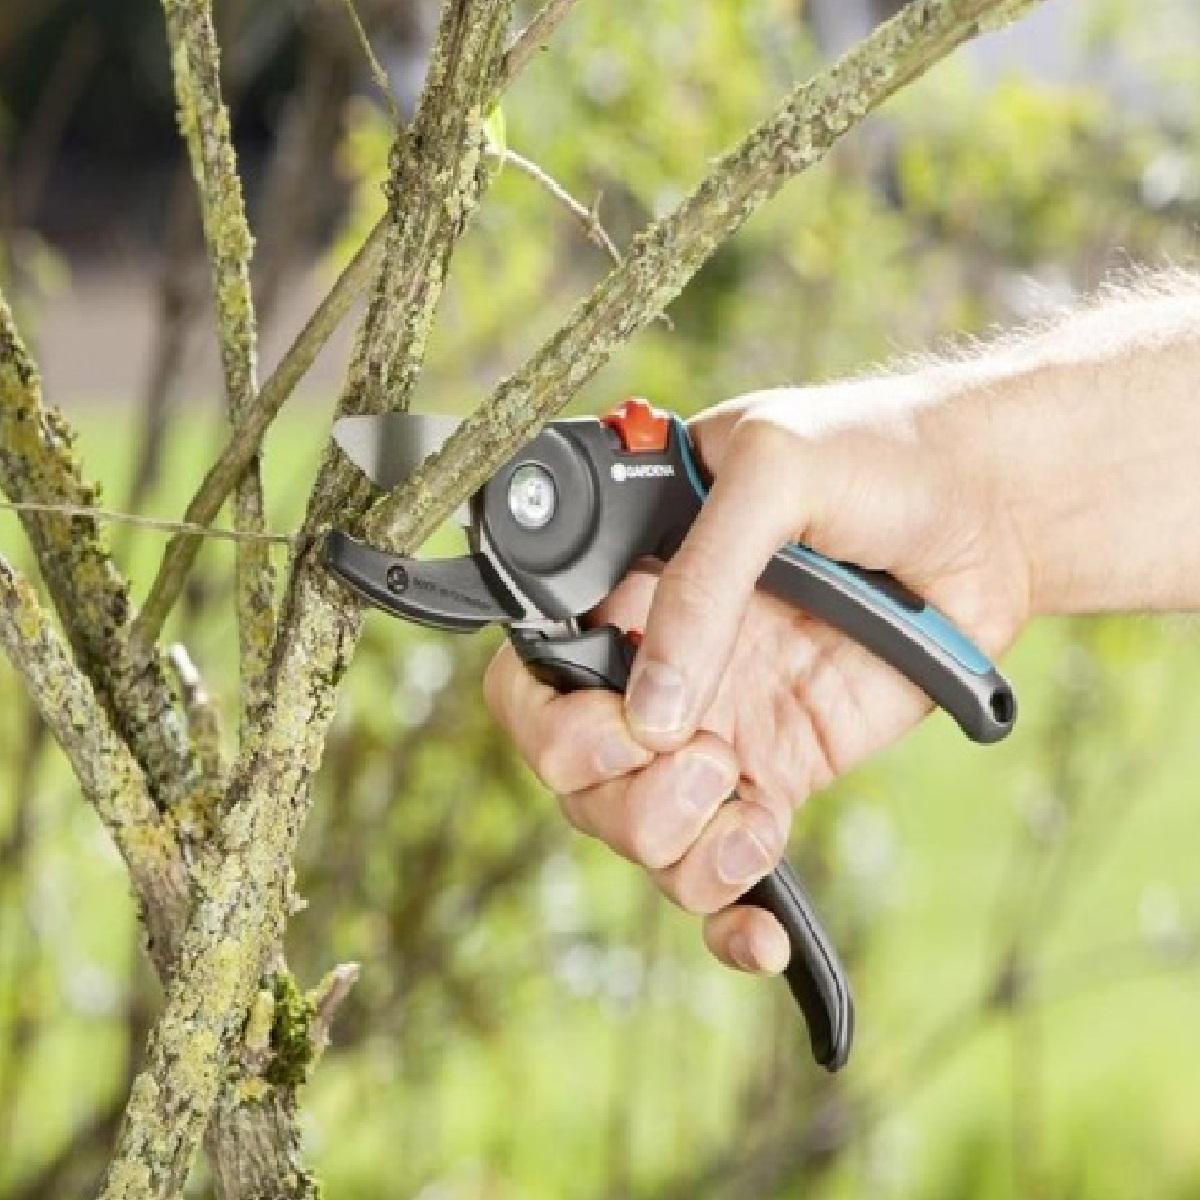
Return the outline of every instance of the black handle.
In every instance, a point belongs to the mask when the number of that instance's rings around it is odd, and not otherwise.
[[[773,872],[748,891],[741,901],[768,911],[779,921],[787,936],[791,952],[785,978],[805,1018],[815,1061],[833,1073],[841,1069],[848,1059],[853,1035],[853,1003],[848,980],[831,940],[791,866],[783,861]],[[533,630],[514,628],[508,633],[524,664],[539,680],[564,692],[598,688],[624,693],[635,653],[634,645],[614,626],[602,626],[572,637],[552,638]]]
[[[1012,688],[987,657],[940,612],[887,574],[833,561],[801,545],[790,545],[773,557],[759,581],[759,587],[841,630],[906,676],[951,715],[971,740],[987,743],[999,741],[1012,731],[1016,715],[1016,702]]]

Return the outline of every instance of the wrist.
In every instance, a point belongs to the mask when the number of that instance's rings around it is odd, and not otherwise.
[[[935,368],[930,386],[937,399],[929,410],[928,426],[940,454],[954,465],[962,487],[971,494],[984,520],[990,540],[1006,547],[1010,570],[1021,575],[1019,591],[1025,596],[1025,618],[1069,612],[1082,602],[1074,553],[1064,553],[1065,543],[1079,548],[1099,539],[1100,531],[1088,528],[1090,516],[1077,497],[1088,492],[1090,459],[1080,437],[1072,435],[1073,414],[1050,399],[1060,388],[1050,373],[1037,369],[1004,371],[994,365],[983,379],[977,363],[966,371],[953,367]]]
[[[1200,332],[1194,296],[1132,301],[1119,314],[1107,309],[1084,314],[1057,332],[978,361],[931,368],[926,385],[937,398],[929,410],[931,427],[945,444],[943,452],[961,465],[996,522],[1010,526],[1028,572],[1030,615],[1200,608],[1200,495],[1194,467],[1200,452],[1200,407],[1193,398],[1200,375]]]

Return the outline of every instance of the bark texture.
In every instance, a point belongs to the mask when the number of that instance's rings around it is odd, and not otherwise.
[[[173,1196],[184,1182],[268,953],[283,933],[286,879],[309,797],[308,781],[317,766],[341,678],[361,625],[359,606],[323,571],[312,542],[298,552],[281,618],[266,694],[230,788],[219,862],[204,882],[167,996],[166,1008],[151,1037],[146,1068],[134,1083],[118,1146],[101,1194],[107,1197]],[[396,390],[411,387],[441,292],[449,255],[477,201],[482,182],[484,104],[493,91],[511,8],[510,0],[453,0],[445,5],[427,83],[412,129],[400,135],[392,155],[390,219],[382,273],[360,334],[343,407],[348,411],[380,410]],[[366,504],[367,489],[331,454],[314,489],[310,520]]]
[[[123,739],[113,729],[88,679],[78,668],[38,602],[32,587],[0,556],[0,643],[23,680],[40,714],[67,757],[85,795],[114,840],[126,864],[149,937],[150,951],[161,971],[170,969],[189,905],[189,877],[178,849],[172,816],[156,807],[143,771]]]
[[[128,586],[116,567],[97,522],[89,518],[26,514],[22,519],[56,609],[82,669],[93,680],[99,697],[144,770],[157,803],[164,808],[184,802],[195,783],[194,762],[174,704],[163,663],[158,653],[134,654],[130,638],[132,609]],[[61,415],[43,404],[41,378],[18,332],[9,307],[0,296],[0,485],[11,502],[42,501],[90,506],[101,501],[100,488],[86,478],[74,447],[74,433]]]
[[[250,264],[253,247],[232,140],[229,113],[222,96],[219,52],[212,19],[211,0],[163,0],[180,128],[195,178],[211,272],[219,342],[230,422],[235,426],[249,410],[257,389],[257,327],[251,290]],[[244,541],[237,546],[237,602],[244,733],[247,729],[245,716],[260,696],[274,631],[273,569],[266,543]],[[235,526],[245,531],[261,532],[265,527],[261,465],[257,453],[251,457],[234,483]]]
[[[212,718],[193,708],[190,728],[177,710],[164,661],[157,650],[148,658],[131,649],[128,591],[93,518],[27,515],[23,520],[64,627],[73,637],[74,661],[52,631],[29,588],[7,564],[0,565],[0,594],[5,610],[0,640],[127,864],[146,933],[148,953],[164,982],[173,970],[192,905],[194,873],[206,858],[204,840],[212,831],[220,781],[198,768],[213,752]],[[60,414],[43,406],[40,380],[6,306],[0,299],[0,480],[9,499],[94,504],[100,491],[85,480],[73,449],[73,433]],[[206,1140],[215,1173],[223,1180],[259,1179],[268,1168],[259,1165],[251,1172],[246,1146],[273,1146],[265,1161],[290,1163],[269,1192],[244,1189],[222,1191],[223,1200],[267,1194],[304,1199],[313,1183],[288,1148],[299,1147],[299,1135],[286,1119],[295,1109],[295,1080],[275,1089],[262,1089],[253,1073],[235,1072],[224,1088],[221,1119]],[[202,683],[194,672],[189,687],[203,691]]]

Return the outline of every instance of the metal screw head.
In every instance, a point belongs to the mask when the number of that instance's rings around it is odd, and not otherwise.
[[[409,578],[407,571],[402,566],[392,565],[386,573],[386,581],[388,589],[395,595],[402,595],[408,590]]]
[[[515,521],[525,530],[538,530],[544,528],[554,517],[557,507],[557,492],[553,478],[547,470],[538,464],[527,463],[516,470],[511,478],[508,497],[509,509]]]

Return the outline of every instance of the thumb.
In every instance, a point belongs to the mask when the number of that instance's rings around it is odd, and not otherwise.
[[[745,424],[728,439],[712,492],[678,551],[665,568],[656,589],[627,693],[626,714],[635,738],[659,753],[679,748],[693,735],[725,672],[756,582],[772,555],[804,525],[793,482],[797,475],[797,440],[774,428]]]

